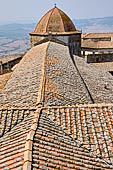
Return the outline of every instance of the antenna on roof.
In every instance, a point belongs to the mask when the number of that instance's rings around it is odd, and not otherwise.
[[[57,8],[56,4],[57,5],[55,2],[54,7]]]

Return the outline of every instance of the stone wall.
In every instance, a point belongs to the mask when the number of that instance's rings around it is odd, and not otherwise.
[[[45,38],[42,36],[40,36],[30,35],[30,40],[31,48],[35,46],[35,44]]]
[[[85,58],[85,60],[88,62],[86,63],[90,63],[103,62],[113,62],[113,54],[88,54]]]
[[[81,53],[81,34],[76,34],[72,35],[49,35],[52,37],[62,41],[66,43],[69,47],[71,53],[77,55],[79,55],[80,57]],[[31,35],[30,42],[31,40],[31,48],[40,41],[48,37],[48,35],[43,35],[45,36],[39,35]]]

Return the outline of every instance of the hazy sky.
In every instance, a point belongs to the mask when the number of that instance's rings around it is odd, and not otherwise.
[[[29,22],[35,22],[39,20],[49,9],[53,8],[55,3],[57,4],[57,8],[58,7],[64,11],[73,19],[89,18],[93,18],[109,16],[113,16],[113,0],[0,0],[0,24],[7,23],[12,23],[20,22],[20,23],[24,21]]]

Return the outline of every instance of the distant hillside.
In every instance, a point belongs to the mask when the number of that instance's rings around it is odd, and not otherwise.
[[[0,57],[2,57],[9,54],[12,55],[19,54],[23,54],[30,48],[29,33],[33,31],[35,27],[35,24],[8,24],[6,25],[0,25]]]
[[[78,20],[74,19],[73,21],[77,28],[78,29],[82,30],[84,33],[93,32],[98,32],[96,33],[101,32],[113,32],[113,16],[109,17],[100,18],[84,19],[76,19]]]
[[[16,39],[20,39],[27,38],[28,40],[29,36],[29,33],[35,28],[35,24],[9,24],[5,25],[0,25],[0,37],[5,37],[10,38],[15,40]]]
[[[29,34],[31,32],[35,29],[36,23],[32,23],[34,24],[14,24],[0,25],[0,57],[3,57],[4,55],[13,54],[22,54],[26,52],[30,47]],[[83,31],[83,33],[94,32],[113,32],[113,17],[107,17],[103,18],[87,19],[73,19],[74,24],[75,24],[77,29],[79,29]]]

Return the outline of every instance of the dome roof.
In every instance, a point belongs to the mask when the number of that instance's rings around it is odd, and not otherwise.
[[[73,23],[69,17],[62,11],[59,9],[55,7],[55,8],[52,9],[45,14],[39,22],[38,25],[37,25],[35,30],[34,33],[39,34],[46,34],[50,32],[58,33],[65,32],[72,32],[76,31],[76,29]]]

